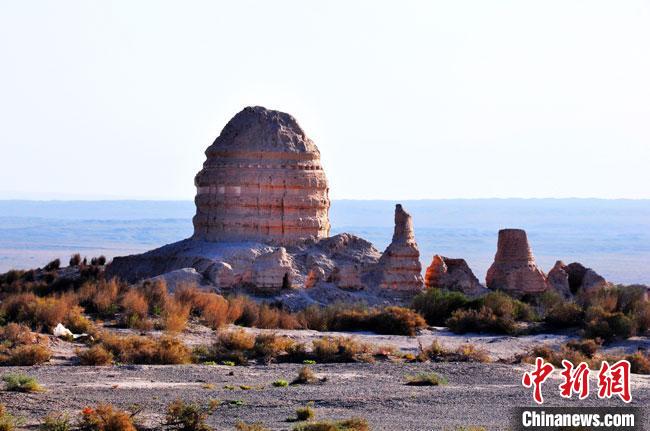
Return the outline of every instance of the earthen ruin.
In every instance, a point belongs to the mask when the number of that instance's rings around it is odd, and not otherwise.
[[[494,262],[488,270],[486,278],[486,284],[489,289],[506,291],[517,294],[531,294],[545,292],[549,287],[546,276],[536,263],[525,231],[520,229],[503,229],[499,231],[497,249]]]

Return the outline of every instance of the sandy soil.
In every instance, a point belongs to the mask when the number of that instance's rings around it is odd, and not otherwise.
[[[84,406],[107,401],[125,409],[136,403],[144,408],[139,418],[147,425],[154,426],[160,423],[166,405],[177,398],[201,403],[215,398],[223,402],[208,422],[219,430],[233,429],[236,421],[261,422],[273,430],[290,430],[295,424],[286,420],[294,415],[295,409],[313,400],[318,419],[334,419],[356,416],[368,419],[374,430],[454,430],[462,426],[484,426],[490,430],[508,429],[511,419],[511,409],[516,406],[532,406],[531,393],[520,384],[522,374],[528,365],[447,363],[401,364],[382,362],[373,364],[318,364],[312,366],[319,376],[328,379],[322,383],[275,388],[271,383],[278,379],[293,380],[301,366],[296,364],[238,367],[196,365],[180,366],[124,366],[112,367],[48,366],[2,369],[3,372],[25,372],[35,377],[47,388],[44,393],[25,394],[0,391],[0,400],[12,412],[25,418],[28,426],[34,427],[43,416],[52,411],[66,411],[76,415]],[[545,384],[545,405],[584,406],[623,406],[619,399],[603,401],[592,396],[585,400],[560,400],[556,388],[558,377]],[[413,387],[405,384],[405,375],[432,370],[449,379],[447,385],[436,387]],[[650,377],[633,375],[633,405],[647,406],[650,401]],[[240,385],[251,386],[249,390],[239,389]]]

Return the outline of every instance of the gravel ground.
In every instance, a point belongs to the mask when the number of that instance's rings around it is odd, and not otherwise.
[[[107,401],[125,409],[134,403],[142,406],[141,420],[150,427],[160,423],[166,405],[177,398],[188,401],[205,402],[212,398],[221,400],[222,404],[208,422],[218,430],[233,429],[236,421],[259,422],[274,430],[291,430],[295,424],[286,420],[294,415],[295,409],[313,400],[318,418],[335,419],[355,416],[367,418],[373,430],[453,430],[465,426],[483,426],[489,430],[508,429],[512,408],[518,406],[532,406],[531,392],[520,384],[522,373],[530,366],[524,365],[450,363],[398,364],[387,362],[373,364],[319,364],[311,366],[319,376],[327,379],[321,383],[275,388],[271,383],[278,379],[292,380],[302,365],[292,364],[257,365],[245,367],[195,365],[175,366],[133,366],[91,367],[52,365],[33,367],[5,367],[1,373],[20,372],[34,376],[47,390],[41,393],[27,394],[0,391],[0,401],[14,414],[26,418],[26,426],[33,427],[49,412],[67,411],[76,415],[84,406]],[[556,377],[544,385],[545,405],[580,406],[622,406],[620,399],[600,400],[593,394],[584,401],[560,399],[557,388],[559,381]],[[434,387],[417,387],[404,385],[406,374],[434,371],[448,379],[448,385]],[[633,406],[647,406],[650,402],[650,377],[634,375],[632,379]],[[240,389],[239,385],[252,386],[249,390]],[[239,400],[243,401],[242,406],[231,403]],[[236,389],[225,389],[225,385],[233,385]]]

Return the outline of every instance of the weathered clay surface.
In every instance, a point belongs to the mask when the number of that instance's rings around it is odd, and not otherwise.
[[[418,291],[422,290],[424,284],[421,272],[422,270],[419,250],[415,240],[412,217],[402,208],[401,204],[397,204],[395,211],[395,224],[394,233],[391,244],[387,248],[382,255],[379,261],[379,269],[382,275],[381,280],[380,287],[384,289],[389,289],[397,291]]]
[[[488,270],[486,278],[487,287],[494,290],[502,290],[517,294],[537,293],[544,292],[549,287],[545,273],[537,265],[528,242],[526,232],[520,229],[504,229],[499,231],[497,250],[494,262]]]
[[[569,276],[566,265],[560,260],[558,260],[548,274],[548,281],[551,287],[553,288],[565,298],[569,298],[572,297],[572,294],[569,283]]]
[[[462,292],[467,295],[476,296],[487,292],[486,288],[480,284],[478,279],[473,273],[464,259],[454,259],[438,255],[434,255],[432,262],[427,269],[425,276],[425,286],[428,288],[438,288]]]
[[[328,183],[320,162],[320,153],[315,144],[309,139],[293,117],[288,114],[259,107],[247,107],[230,120],[215,141],[206,151],[206,160],[201,171],[195,177],[197,192],[195,200],[197,210],[194,220],[194,238],[211,241],[239,241],[246,240],[285,245],[295,244],[307,238],[322,238],[328,236],[330,227],[328,216],[329,204]]]
[[[164,281],[169,292],[174,292],[180,285],[197,285],[201,284],[204,277],[193,268],[181,268],[155,277],[149,278],[148,281]]]
[[[585,266],[577,262],[574,262],[567,265],[562,265],[562,270],[567,274],[566,278],[569,290],[573,294],[580,292],[590,292],[604,288],[609,286],[609,283],[592,269]],[[549,273],[549,281],[555,286],[556,284],[550,278],[551,273]],[[557,262],[556,266],[562,262]]]

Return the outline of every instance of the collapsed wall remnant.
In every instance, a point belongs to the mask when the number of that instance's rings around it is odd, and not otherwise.
[[[592,269],[586,267],[578,262],[574,262],[566,265],[561,261],[557,261],[554,267],[549,273],[549,284],[566,297],[582,292],[589,293],[609,286],[607,280]]]
[[[455,259],[446,257],[439,255],[434,255],[432,262],[426,270],[425,279],[425,286],[428,288],[438,288],[461,292],[467,295],[473,296],[477,296],[487,292],[487,289],[481,284],[464,259]]]
[[[499,231],[497,249],[494,262],[488,270],[486,278],[487,288],[495,290],[502,290],[516,294],[539,293],[543,292],[549,288],[546,276],[536,263],[525,231],[520,229],[503,229]]]

